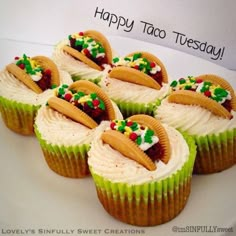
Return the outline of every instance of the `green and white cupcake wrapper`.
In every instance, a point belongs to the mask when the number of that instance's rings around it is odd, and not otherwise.
[[[158,100],[154,102],[145,104],[146,103],[128,102],[122,100],[116,99],[112,99],[118,106],[120,110],[124,117],[125,118],[126,118],[133,115],[138,114],[144,114],[152,116],[154,115],[153,112],[156,108],[156,107],[160,102],[160,100]]]
[[[72,79],[74,82],[80,80],[85,80],[95,83],[97,85],[99,85],[102,79],[102,77],[90,78],[85,78],[78,75],[72,75]]]
[[[119,220],[129,224],[143,226],[157,225],[168,221],[177,216],[184,207],[190,193],[192,172],[196,154],[196,146],[193,139],[185,135],[185,137],[189,147],[190,153],[189,157],[181,169],[172,174],[167,178],[147,183],[136,185],[131,185],[127,183],[113,182],[95,173],[91,166],[90,169],[97,191],[98,197],[105,210],[111,215]]]
[[[30,135],[34,134],[34,121],[37,111],[40,107],[40,105],[33,105],[21,103],[13,100],[10,100],[0,96],[0,109],[2,117],[3,120],[6,126],[13,131],[24,135]]]
[[[197,145],[197,155],[194,167],[194,173],[199,174],[206,174],[219,172],[229,168],[236,164],[236,129],[232,129],[221,133],[217,135],[213,134],[204,136],[193,136]]]
[[[46,161],[50,169],[62,176],[73,178],[83,178],[89,175],[90,175],[90,173],[87,161],[88,156],[87,154],[90,148],[90,144],[83,144],[75,146],[54,145],[50,144],[45,140],[42,137],[36,126],[35,129],[36,136],[39,142],[44,155]]]

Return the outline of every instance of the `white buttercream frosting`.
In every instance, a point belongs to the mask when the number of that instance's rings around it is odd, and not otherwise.
[[[109,97],[115,100],[116,100],[141,103],[149,103],[154,102],[158,99],[162,99],[163,98],[168,94],[169,90],[169,85],[167,84],[163,84],[162,89],[158,90],[144,86],[135,84],[129,82],[123,81],[116,79],[107,77],[104,81],[100,84],[103,90],[107,93]]]
[[[91,79],[101,78],[101,79],[105,78],[110,68],[110,66],[106,66],[104,70],[103,71],[99,71],[90,67],[86,64],[74,58],[63,50],[64,45],[69,45],[69,41],[70,40],[66,39],[61,41],[55,46],[55,48],[52,57],[56,64],[62,69],[66,71],[72,75],[73,76],[79,77],[86,80]]]
[[[217,134],[229,130],[236,128],[236,112],[232,111],[233,118],[230,120],[217,116],[213,114],[209,111],[199,106],[187,105],[178,104],[174,103],[169,103],[167,99],[165,99],[157,109],[155,113],[155,117],[165,123],[183,131],[185,131],[192,135],[200,135]]]
[[[1,96],[10,100],[12,100],[23,103],[33,105],[40,105],[45,104],[49,97],[50,97],[54,94],[54,90],[52,89],[48,89],[43,92],[39,94],[37,94],[20,81],[7,71],[5,70],[4,70],[0,72],[0,96]],[[60,80],[61,84],[70,84],[73,82],[70,75],[66,72],[61,70],[59,70]]]
[[[135,161],[128,158],[123,155],[119,152],[115,150],[109,145],[104,143],[101,139],[101,135],[105,129],[106,130],[110,123],[104,120],[96,129],[95,136],[92,142],[91,148],[89,152],[88,164],[93,170],[93,172],[109,180],[116,182],[124,182],[130,184],[140,184],[160,180],[170,176],[180,170],[189,157],[189,149],[187,144],[182,135],[178,131],[171,127],[164,125],[164,127],[166,130],[170,141],[171,149],[171,156],[169,162],[166,164],[161,161],[155,163],[157,167],[155,171],[150,171]]]
[[[58,145],[73,146],[91,143],[94,135],[94,129],[91,129],[83,125],[68,118],[64,115],[49,107],[44,105],[39,110],[36,117],[35,122],[37,128],[41,135],[44,140],[53,145]],[[119,110],[117,106],[113,102],[113,106],[115,110],[116,118],[119,119],[123,119],[122,115]]]

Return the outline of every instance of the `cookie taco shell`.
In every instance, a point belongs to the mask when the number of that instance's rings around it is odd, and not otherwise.
[[[105,51],[105,63],[107,64],[111,64],[112,62],[112,50],[109,42],[105,36],[101,33],[97,31],[93,30],[88,30],[83,32],[83,36],[87,36],[93,39],[102,45]],[[102,67],[87,56],[81,52],[71,47],[72,46],[65,45],[62,49],[73,57],[83,62],[92,68],[96,70],[102,71],[103,69]]]

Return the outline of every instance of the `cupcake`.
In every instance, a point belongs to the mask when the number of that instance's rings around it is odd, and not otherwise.
[[[191,76],[174,81],[170,84],[172,92],[167,98],[163,100],[161,104],[155,112],[155,117],[163,122],[176,128],[182,132],[186,132],[194,138],[197,145],[197,155],[194,167],[194,173],[203,174],[215,173],[226,169],[232,166],[236,163],[236,100],[234,91],[232,87],[227,81],[220,77],[215,75],[208,74],[195,77]]]
[[[117,104],[125,118],[135,114],[142,114],[153,115],[153,111],[160,100],[164,98],[168,92],[169,88],[168,83],[168,76],[165,68],[162,62],[158,58],[151,54],[146,52],[137,52],[122,58],[117,57],[113,58],[113,67],[104,83],[100,83],[102,88],[108,95]]]
[[[25,54],[21,57],[15,57],[14,61],[5,67],[0,73],[0,110],[2,118],[6,126],[13,131],[23,135],[30,135],[34,134],[34,130],[33,126],[36,113],[40,106],[46,102],[49,97],[53,95],[53,88],[58,86],[62,83],[71,83],[73,82],[69,74],[66,72],[59,70],[54,62],[50,58],[43,56],[36,56],[31,58]]]
[[[53,58],[60,68],[70,73],[74,81],[79,80],[89,80],[97,84],[106,76],[112,62],[112,52],[111,47],[109,42],[103,34],[94,30],[87,30],[87,31],[76,33],[69,35],[67,39],[60,41],[56,46],[53,53]]]
[[[65,84],[56,89],[56,94],[49,99],[46,105],[42,106],[39,110],[35,120],[35,132],[48,165],[52,170],[60,175],[72,178],[82,178],[89,175],[89,169],[87,163],[87,153],[90,148],[90,144],[94,136],[94,130],[102,120],[110,120],[123,117],[117,107],[98,86],[88,81],[81,80],[73,83],[69,86]]]
[[[153,117],[142,114],[132,116],[124,120],[103,121],[96,129],[95,135],[89,153],[88,163],[96,188],[98,198],[106,211],[112,216],[125,223],[138,226],[147,226],[158,225],[169,221],[175,217],[182,211],[186,204],[191,190],[191,184],[192,172],[196,151],[196,147],[192,138],[182,134],[173,128],[167,125],[163,125]]]

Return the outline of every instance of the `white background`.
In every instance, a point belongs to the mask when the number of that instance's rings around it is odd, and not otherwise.
[[[173,0],[121,0],[117,1],[111,0],[92,0],[88,1],[74,0],[66,0],[62,1],[52,0],[43,0],[39,1],[23,0],[19,1],[11,0],[0,0],[0,38],[6,38],[53,45],[61,39],[74,32],[81,31],[88,29],[96,29],[108,35],[117,35],[139,39],[157,44],[179,49],[206,59],[231,69],[236,70],[236,29],[235,25],[236,19],[236,0],[196,0],[181,0],[177,1]],[[185,34],[188,39],[197,40],[208,45],[214,46],[217,50],[224,47],[225,48],[222,59],[212,60],[210,54],[199,50],[195,50],[185,45],[182,46],[176,42],[176,35],[173,31]],[[108,13],[123,17],[130,22],[134,21],[134,25],[131,32],[125,32],[125,27],[120,26],[117,30],[117,24],[109,24],[109,22],[99,18],[99,14],[95,17],[96,6],[100,12],[103,8]],[[144,24],[139,21],[151,23],[156,28],[166,31],[166,37],[162,39],[143,32]]]

